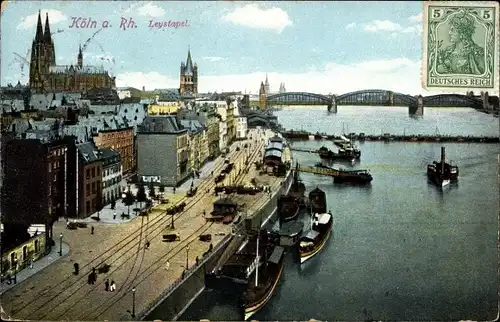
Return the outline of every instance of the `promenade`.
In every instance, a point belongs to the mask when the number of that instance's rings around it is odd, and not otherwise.
[[[214,247],[232,230],[231,225],[206,222],[202,214],[211,212],[216,198],[213,192],[213,177],[209,175],[202,179],[198,186],[198,192],[194,197],[181,199],[187,203],[184,211],[174,216],[175,229],[171,229],[172,216],[166,215],[165,211],[169,205],[157,205],[148,216],[140,216],[119,225],[94,223],[95,231],[92,236],[89,228],[66,231],[64,222],[57,222],[54,227],[54,235],[64,234],[64,241],[69,247],[69,252],[50,265],[6,291],[2,296],[2,307],[11,318],[38,320],[134,320],[126,310],[132,310],[133,295],[131,290],[135,288],[135,312],[139,312],[150,305],[166,288],[180,278],[186,268],[186,263],[190,268],[209,249],[210,243],[199,241],[199,234],[212,234],[212,243]],[[272,135],[269,130],[259,135],[254,129],[249,135],[253,139],[234,143],[228,156],[235,167],[232,173],[226,180],[244,183],[249,182],[255,174],[252,163],[260,159],[268,138]],[[108,272],[99,273],[95,284],[90,286],[86,279],[94,266],[97,270],[105,264],[110,265]],[[180,241],[168,243],[162,241],[162,234],[179,233]],[[105,292],[104,285],[106,279],[115,280],[117,287],[116,292]],[[223,167],[225,161],[221,158],[213,162],[214,177],[219,174]],[[247,200],[250,205],[264,200],[261,193]],[[73,263],[80,264],[80,275],[73,275]],[[248,171],[246,171],[245,160],[250,157]],[[247,149],[242,148],[246,142],[250,145]],[[145,247],[146,241],[150,242],[149,249]],[[240,151],[235,151],[236,145],[241,147]],[[241,176],[237,175],[241,168]]]

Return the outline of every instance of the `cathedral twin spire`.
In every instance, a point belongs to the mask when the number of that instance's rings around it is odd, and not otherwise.
[[[42,26],[41,11],[39,10],[37,25],[37,28],[35,37],[35,41],[38,42],[45,41],[50,43],[52,41],[48,14],[47,12],[46,14],[45,29],[43,30]]]

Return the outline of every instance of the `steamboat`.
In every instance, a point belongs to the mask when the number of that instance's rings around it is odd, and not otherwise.
[[[331,234],[333,223],[332,215],[329,213],[324,213],[320,214],[314,214],[311,223],[311,230],[304,236],[299,240],[298,247],[298,251],[301,264],[314,256],[321,251],[325,244]]]
[[[356,161],[357,158],[352,149],[350,149],[340,148],[338,152],[336,152],[332,151],[324,146],[323,146],[317,150],[318,155],[323,159],[330,160],[339,160],[348,161],[352,163]]]
[[[454,166],[449,163],[445,162],[445,147],[441,147],[441,158],[440,162],[435,161],[427,166],[427,175],[429,180],[435,184],[441,187],[448,186],[450,182],[458,180],[459,172],[458,166]]]
[[[317,213],[326,213],[327,202],[326,201],[326,193],[317,187],[309,193],[309,202],[310,210],[312,214]]]
[[[369,184],[373,179],[372,175],[370,174],[368,170],[356,170],[336,169],[326,166],[321,163],[317,163],[315,168],[320,168],[330,170],[335,174],[332,174],[334,183],[343,183],[364,184]]]
[[[242,298],[243,302],[242,305],[244,313],[244,320],[247,320],[262,308],[269,300],[272,296],[276,288],[282,274],[284,257],[284,248],[271,241],[269,233],[265,234],[266,238],[262,241],[266,244],[260,247],[261,237],[260,230],[256,242],[257,243],[255,260],[247,270],[248,282],[247,286]],[[265,252],[261,258],[262,249]]]
[[[287,194],[279,197],[277,203],[277,208],[280,222],[287,221],[297,218],[301,206],[305,205],[305,191],[306,189],[304,184],[299,178],[299,171],[294,171],[293,181]]]

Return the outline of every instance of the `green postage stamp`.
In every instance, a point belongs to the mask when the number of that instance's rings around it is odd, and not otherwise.
[[[477,2],[425,1],[423,17],[423,41],[422,78],[423,88],[430,91],[452,92],[461,92],[473,90],[486,91],[493,93],[499,93],[499,2]]]

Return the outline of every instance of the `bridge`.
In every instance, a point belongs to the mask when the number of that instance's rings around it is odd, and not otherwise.
[[[423,115],[423,110],[424,106],[431,107],[469,107],[479,109],[491,109],[488,103],[488,93],[484,93],[483,97],[479,97],[456,94],[442,94],[427,96],[418,95],[414,96],[386,90],[374,89],[350,92],[340,95],[326,95],[303,92],[291,92],[268,95],[260,98],[265,101],[261,102],[261,106],[268,107],[288,105],[326,105],[330,112],[336,113],[339,105],[352,105],[357,106],[361,105],[374,106],[408,106],[410,115]]]

